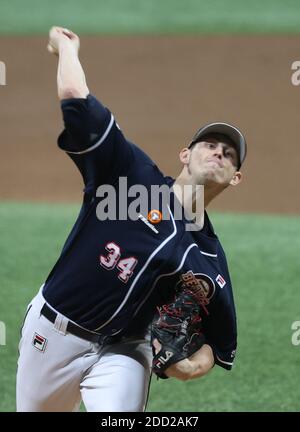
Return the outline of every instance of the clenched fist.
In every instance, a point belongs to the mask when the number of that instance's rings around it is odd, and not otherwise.
[[[67,41],[72,44],[76,52],[77,53],[78,53],[80,45],[80,41],[78,36],[70,30],[66,29],[67,28],[59,27],[55,26],[50,29],[49,34],[49,39],[47,47],[47,50],[51,53],[57,55],[59,55],[59,51],[61,44]]]

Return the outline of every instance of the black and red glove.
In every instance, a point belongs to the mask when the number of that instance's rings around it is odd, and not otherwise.
[[[153,346],[153,361],[152,370],[159,378],[168,378],[165,372],[168,367],[188,357],[201,348],[205,341],[205,338],[202,329],[200,311],[201,307],[197,300],[197,295],[191,290],[186,288],[176,294],[173,302],[158,308],[158,315],[154,320],[152,324],[152,344],[156,338],[161,345],[160,350],[156,353]]]

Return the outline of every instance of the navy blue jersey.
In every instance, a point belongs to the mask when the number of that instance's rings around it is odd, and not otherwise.
[[[227,369],[231,368],[235,354],[237,334],[234,301],[225,255],[206,213],[204,227],[199,231],[186,231],[188,221],[184,217],[178,220],[174,217],[176,198],[172,191],[161,222],[148,217],[151,211],[163,210],[161,201],[152,209],[150,200],[147,208],[137,208],[137,218],[130,219],[120,212],[124,191],[119,178],[126,178],[127,190],[136,185],[144,185],[150,195],[152,185],[171,187],[174,180],[164,176],[152,160],[140,149],[125,138],[109,110],[90,94],[86,99],[69,99],[61,102],[65,128],[58,140],[59,147],[67,152],[79,169],[84,180],[84,196],[81,211],[58,260],[47,279],[43,291],[44,296],[51,306],[81,326],[105,335],[126,334],[145,328],[151,321],[158,305],[171,300],[175,289],[185,285],[196,284],[201,287],[202,298],[201,307],[204,333],[213,350],[216,363]],[[115,217],[99,221],[99,209],[105,209],[105,202],[111,204],[107,195],[99,194],[100,185],[112,186],[116,200]],[[127,207],[134,205],[135,196],[127,196]]]

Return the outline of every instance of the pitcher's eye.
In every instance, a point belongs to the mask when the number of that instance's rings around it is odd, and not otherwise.
[[[225,153],[225,157],[228,158],[234,159],[235,155],[234,157],[234,152],[231,150],[226,150]]]
[[[208,143],[210,142],[206,143],[206,147],[210,149],[215,149],[217,145],[215,144],[217,143]]]
[[[224,152],[224,157],[229,160],[230,160],[233,165],[236,166],[237,166],[237,157],[234,151],[235,150],[230,149],[226,149]]]

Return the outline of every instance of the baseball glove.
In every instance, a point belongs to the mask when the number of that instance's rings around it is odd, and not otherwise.
[[[205,343],[205,338],[202,329],[200,311],[201,306],[197,300],[197,294],[191,289],[185,289],[175,294],[174,302],[158,308],[158,317],[155,318],[152,324],[152,340],[157,339],[161,345],[160,351],[156,353],[153,347],[153,356],[152,371],[160,378],[167,379],[167,375],[164,373],[168,367],[190,356],[199,349]]]

